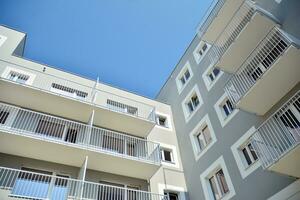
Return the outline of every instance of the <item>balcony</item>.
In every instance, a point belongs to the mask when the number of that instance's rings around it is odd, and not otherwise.
[[[233,16],[233,15],[238,9],[244,1],[245,0],[214,0],[211,5],[211,6],[207,11],[204,17],[202,22],[199,26],[198,31],[198,36],[203,40],[212,43],[216,40],[218,36],[226,26],[226,25],[230,20]]]
[[[213,43],[212,47],[207,55],[211,61],[213,63],[222,70],[230,73],[234,73],[251,52],[257,45],[268,33],[275,26],[276,26],[274,18],[269,14],[257,7],[255,3],[251,1],[245,1],[237,10],[232,18]],[[234,59],[231,58],[234,56]]]
[[[160,166],[160,149],[159,144],[139,138],[127,135],[114,131],[102,128],[92,126],[60,118],[5,104],[0,104],[0,152],[42,160],[80,167],[86,156],[89,156],[89,168],[95,170],[134,177],[144,179],[149,179],[157,170]]]
[[[267,169],[284,174],[295,177],[300,178],[300,156],[299,158],[300,152],[300,90],[295,95],[268,119],[259,127],[257,131],[252,138],[254,145],[255,150],[258,154],[260,160],[264,168]]]
[[[52,69],[48,68],[49,74],[42,68],[39,70],[34,70],[24,66],[0,60],[0,71],[1,75],[0,84],[0,101],[6,102],[35,110],[49,113],[83,122],[89,122],[92,111],[95,111],[94,119],[94,123],[99,126],[123,132],[129,132],[134,135],[140,137],[146,137],[155,125],[155,111],[154,107],[127,97],[122,96],[98,89],[98,83],[85,79],[71,75],[65,78],[61,78],[53,74],[58,72],[51,72]]]
[[[0,200],[27,199],[38,199],[61,200],[81,199],[88,200],[164,200],[168,200],[168,196],[161,195],[139,190],[135,190],[127,188],[114,186],[103,184],[90,182],[83,180],[67,178],[68,177],[50,175],[48,174],[38,173],[22,170],[0,167]]]
[[[233,104],[237,107],[252,113],[255,113],[262,116],[296,85],[299,81],[300,67],[299,69],[300,57],[300,51],[293,41],[292,37],[283,32],[282,30],[275,27],[260,43],[253,51],[240,67],[236,73],[229,79],[225,86],[225,90]]]

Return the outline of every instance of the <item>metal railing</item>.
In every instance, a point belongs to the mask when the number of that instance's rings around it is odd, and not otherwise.
[[[246,0],[245,2],[241,4],[239,8],[235,12],[234,14],[224,29],[218,36],[217,38],[212,45],[212,46],[207,56],[210,60],[212,63],[216,63],[225,53],[227,50],[235,40],[250,21],[252,17],[257,10],[255,3],[252,1],[248,1]]]
[[[257,130],[257,131],[252,137],[254,148],[258,155],[264,168],[268,168],[269,167],[276,162],[287,153],[291,151],[294,147],[300,144],[300,91],[299,91],[290,99],[261,125]]]
[[[0,130],[5,131],[12,134],[16,134],[34,137],[48,141],[58,142],[70,145],[73,145],[80,148],[86,148],[89,150],[112,154],[118,156],[127,157],[131,159],[137,159],[144,162],[147,162],[159,165],[160,163],[160,155],[159,144],[157,143],[146,140],[103,128],[95,127],[61,118],[13,106],[6,104],[0,103]]]
[[[95,183],[82,180],[74,179],[63,176],[42,173],[38,173],[26,170],[12,169],[13,168],[0,167],[0,190],[6,190],[9,192],[8,196],[13,197],[31,199],[65,200],[69,199],[84,200],[168,200],[168,196],[161,195],[139,190],[130,189],[126,187],[118,187],[105,184]]]
[[[236,105],[241,99],[261,78],[272,66],[288,48],[291,44],[291,41],[286,36],[283,31],[276,27],[274,27],[252,52],[249,56],[239,68],[236,73],[231,76],[228,81],[225,85],[225,90],[229,97],[232,102]]]
[[[152,114],[154,106],[135,100],[132,98],[118,95],[107,91],[101,90],[97,88],[97,81],[93,82],[89,80],[79,77],[62,78],[47,72],[53,69],[47,69],[42,66],[39,66],[40,70],[35,70],[22,65],[2,60],[0,60],[0,71],[2,75],[1,80],[13,82],[13,83],[23,85],[40,90],[62,96],[73,99],[90,104],[93,106],[99,107],[116,112],[125,114],[155,123],[155,119]],[[15,75],[14,69],[17,69],[19,74],[29,76],[28,80],[19,79],[15,78],[14,73]],[[128,107],[136,109],[132,113],[130,109],[125,109]],[[108,100],[114,102],[114,106],[111,105]],[[10,71],[6,69],[9,65]]]

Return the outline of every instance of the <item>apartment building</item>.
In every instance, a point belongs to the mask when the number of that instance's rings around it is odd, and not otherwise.
[[[169,105],[150,99],[92,80],[23,58],[26,34],[0,25],[0,196],[0,200],[27,199],[51,199],[56,200],[67,199],[136,200],[140,199],[155,200],[171,199],[169,200],[185,199],[187,191],[171,108]]]
[[[200,25],[196,35],[158,95],[157,100],[171,105],[182,159],[183,167],[190,199],[217,200],[226,200],[230,199],[243,200],[300,200],[300,128],[300,51],[299,47],[300,29],[299,19],[300,1],[286,0],[218,0],[209,10],[204,20]]]

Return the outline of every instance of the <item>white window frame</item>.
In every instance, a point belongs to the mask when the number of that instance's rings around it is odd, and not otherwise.
[[[198,44],[193,52],[193,55],[195,60],[197,64],[199,64],[211,47],[212,46],[208,43],[204,41],[200,41],[199,44]],[[203,47],[205,43],[207,46],[207,47],[205,51],[201,56],[199,53],[199,51],[202,50]]]
[[[181,104],[182,104],[183,113],[185,118],[185,121],[188,122],[195,114],[200,108],[203,104],[203,100],[199,91],[197,84],[191,89],[191,90],[182,102]],[[187,104],[190,100],[191,98],[195,93],[198,97],[199,103],[195,109],[191,112],[188,109]]]
[[[182,187],[178,186],[170,185],[163,183],[158,183],[158,193],[162,195],[164,195],[164,193],[165,191],[176,192],[179,194],[179,200],[186,200],[185,193],[186,193],[186,189]]]
[[[216,83],[224,73],[221,69],[220,71],[217,77],[216,77],[212,82],[208,76],[211,72],[212,74],[212,72],[215,67],[213,63],[204,71],[204,73],[202,75],[203,80],[208,91],[212,90],[211,89]]]
[[[260,163],[259,159],[254,162],[250,165],[248,165],[241,150],[242,147],[249,142],[250,137],[255,133],[256,129],[253,125],[248,131],[244,134],[231,146],[231,150],[232,152],[238,167],[242,178],[244,179],[253,172],[261,166],[261,161]]]
[[[220,156],[217,160],[212,163],[200,176],[200,178],[204,194],[206,200],[214,200],[214,196],[210,185],[209,180],[215,173],[221,169],[223,171],[227,185],[230,191],[221,198],[223,200],[228,200],[233,197],[236,193],[232,182],[227,169],[223,156]]]
[[[166,148],[162,148],[160,149],[161,153],[161,156],[162,162],[173,163],[174,163],[174,159],[173,150],[171,149]],[[171,160],[169,161],[165,160],[165,156],[163,152],[162,154],[162,152],[166,151],[170,153],[170,156]]]
[[[226,116],[224,116],[223,111],[222,105],[226,102],[227,99],[229,99],[226,93],[224,93],[219,99],[214,106],[216,112],[222,127],[223,127],[228,124],[228,123],[239,111],[239,109],[235,108],[234,109],[231,113],[230,115]]]
[[[24,84],[28,85],[32,85],[34,80],[36,76],[35,74],[15,68],[9,66],[8,65],[4,71],[1,76],[6,79],[9,80],[8,77],[12,71],[13,72],[14,72],[28,76],[29,76],[28,80],[23,83]],[[17,83],[19,82],[13,81]]]
[[[0,48],[2,46],[7,39],[7,37],[3,35],[0,35]]]
[[[191,67],[189,61],[187,61],[185,65],[183,67],[179,73],[176,78],[176,82],[178,93],[180,94],[188,84],[192,78],[193,77],[193,73],[191,69]],[[183,83],[182,85],[180,78],[181,80],[182,75],[183,77],[184,75],[187,70],[189,71],[190,76],[186,81],[183,86]]]
[[[172,130],[172,126],[171,119],[170,115],[164,114],[165,113],[155,112],[156,118],[156,127],[166,130]],[[162,126],[158,124],[157,119],[158,121],[157,116],[160,116],[166,118],[166,120],[167,126]]]
[[[174,167],[179,169],[178,155],[177,152],[176,146],[162,143],[160,143],[160,148],[162,149],[166,149],[171,151],[172,153],[172,162],[164,161],[162,159],[162,164],[163,166]]]
[[[215,135],[215,133],[208,115],[207,113],[200,121],[193,130],[189,134],[193,150],[195,159],[197,161],[216,143],[217,139]],[[200,130],[206,126],[209,129],[211,138],[212,138],[212,140],[208,145],[207,144],[203,150],[200,149],[198,140],[197,136]]]

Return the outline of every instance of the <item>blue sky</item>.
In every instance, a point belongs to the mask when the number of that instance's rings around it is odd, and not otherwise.
[[[127,90],[149,97],[154,98],[170,74],[196,33],[196,28],[212,0],[25,0],[0,0],[0,23],[27,33],[27,39],[24,57],[94,79],[99,76],[100,81]]]

